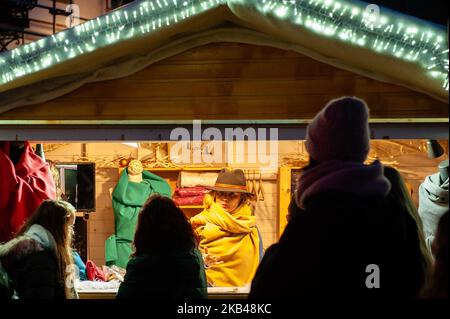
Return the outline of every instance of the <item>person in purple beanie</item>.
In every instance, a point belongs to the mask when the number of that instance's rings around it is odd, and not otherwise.
[[[384,174],[384,167],[378,160],[366,166],[365,162],[370,148],[369,109],[363,100],[353,97],[344,97],[331,101],[317,114],[307,128],[306,147],[310,156],[310,163],[298,180],[294,200],[297,207],[278,243],[264,257],[252,282],[250,299],[339,298],[414,298],[418,296],[424,277],[416,225],[395,199],[390,196],[391,184]]]

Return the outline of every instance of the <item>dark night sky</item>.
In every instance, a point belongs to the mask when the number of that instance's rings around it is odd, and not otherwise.
[[[448,0],[362,0],[368,3],[380,5],[399,12],[426,20],[446,26],[448,19]]]

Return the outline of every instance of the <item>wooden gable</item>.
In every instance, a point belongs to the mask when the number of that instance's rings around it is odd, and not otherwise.
[[[22,107],[0,114],[0,120],[173,120],[214,119],[218,120],[311,119],[330,99],[345,95],[357,96],[366,100],[371,110],[371,119],[402,119],[449,118],[448,105],[424,94],[399,86],[370,79],[317,61],[297,53],[268,47],[234,43],[217,43],[195,48],[152,65],[143,70],[125,78],[94,83],[89,83],[66,95],[44,103]]]

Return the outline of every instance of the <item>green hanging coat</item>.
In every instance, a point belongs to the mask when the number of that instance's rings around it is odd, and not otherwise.
[[[115,221],[115,234],[111,236],[106,240],[105,247],[105,255],[106,265],[116,265],[125,269],[132,251],[131,244],[133,240],[137,223],[139,211],[144,204],[148,197],[154,193],[158,193],[165,196],[171,197],[172,191],[168,183],[163,178],[144,170],[142,174],[143,178],[141,183],[130,182],[128,178],[128,171],[124,169],[118,182],[112,194],[112,203]]]

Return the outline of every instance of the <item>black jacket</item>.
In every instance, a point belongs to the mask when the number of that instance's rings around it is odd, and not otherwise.
[[[376,298],[397,297],[416,297],[423,282],[423,272],[417,237],[417,226],[409,214],[388,198],[365,198],[334,192],[327,192],[313,196],[305,205],[305,209],[288,224],[278,244],[266,253],[252,283],[250,298],[289,299],[300,297]],[[376,273],[369,265],[378,265],[380,288],[368,288],[366,281],[370,284],[375,282],[373,275]]]
[[[18,295],[19,299],[66,299],[65,293],[64,284],[58,275],[59,271],[55,254],[45,249],[44,251],[31,254],[22,259],[10,273],[13,281],[15,290]]]

